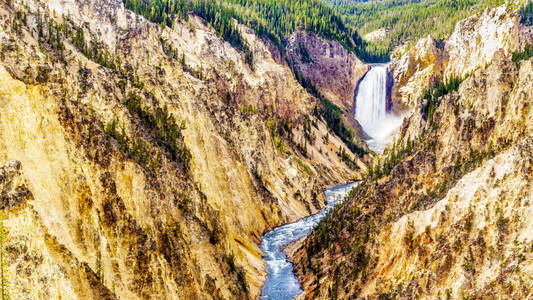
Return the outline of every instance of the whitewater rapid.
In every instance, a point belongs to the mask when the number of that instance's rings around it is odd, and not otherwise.
[[[358,87],[355,97],[355,117],[368,137],[367,142],[368,146],[373,150],[378,152],[382,152],[386,146],[392,139],[403,121],[402,117],[387,111],[387,79],[388,73],[386,65],[373,65],[361,81]]]
[[[262,290],[261,300],[278,300],[293,299],[303,292],[293,272],[293,266],[282,251],[285,246],[308,235],[316,224],[325,216],[326,212],[336,204],[343,200],[346,195],[358,183],[351,183],[334,187],[325,191],[327,206],[323,211],[294,223],[284,225],[276,228],[264,234],[260,247],[265,255],[264,260],[266,264],[267,278]],[[387,110],[387,69],[385,65],[373,65],[359,84],[358,91],[354,97],[355,107],[355,117],[368,137],[367,144],[373,150],[381,153],[394,136],[402,122],[403,118]]]
[[[278,227],[264,234],[262,242],[259,246],[265,255],[264,260],[266,264],[267,278],[262,290],[261,300],[278,300],[293,299],[303,292],[293,272],[293,265],[288,261],[286,255],[281,251],[285,246],[295,241],[308,235],[316,224],[325,216],[326,212],[330,209],[337,203],[341,202],[350,190],[357,185],[357,182],[347,184],[334,187],[325,191],[327,206],[321,212],[303,219],[299,221]]]

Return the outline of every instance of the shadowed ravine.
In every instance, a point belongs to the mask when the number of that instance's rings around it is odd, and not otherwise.
[[[262,289],[262,294],[261,299],[280,300],[289,299],[293,299],[302,292],[302,290],[293,272],[293,265],[288,261],[286,255],[281,251],[285,246],[309,234],[312,229],[325,215],[328,210],[341,201],[352,188],[357,185],[357,182],[336,186],[325,191],[327,202],[326,208],[319,213],[308,217],[296,222],[284,225],[276,228],[266,233],[260,246],[265,255],[264,259],[266,263],[267,279]]]

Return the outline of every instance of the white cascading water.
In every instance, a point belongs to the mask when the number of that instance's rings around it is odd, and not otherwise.
[[[357,94],[355,98],[355,117],[360,124],[365,133],[369,136],[367,143],[371,149],[378,152],[382,152],[387,144],[392,140],[394,134],[402,122],[403,118],[395,114],[387,112],[386,106],[387,96],[387,67],[383,65],[373,65],[362,80],[359,85]]]

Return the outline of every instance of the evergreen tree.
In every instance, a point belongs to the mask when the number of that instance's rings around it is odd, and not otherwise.
[[[252,67],[253,61],[248,46],[236,27],[233,20],[252,28],[261,37],[269,40],[283,52],[287,36],[298,29],[302,29],[306,31],[340,43],[347,49],[357,54],[361,59],[369,61],[384,61],[388,59],[388,54],[375,46],[363,40],[354,28],[346,25],[342,17],[330,7],[319,0],[221,0],[217,1],[199,0],[123,0],[126,7],[136,13],[144,16],[152,22],[171,26],[176,19],[187,20],[189,13],[193,13],[201,17],[211,24],[218,34],[235,47],[245,52],[247,61]]]
[[[485,8],[497,6],[503,4],[505,0],[372,0],[368,1],[356,0],[325,0],[337,11],[346,18],[347,24],[359,29],[361,33],[366,34],[378,29],[385,29],[386,33],[383,39],[367,45],[368,51],[375,54],[382,54],[390,52],[396,46],[403,43],[412,43],[429,34],[434,38],[438,40],[444,39],[451,33],[458,21],[478,12],[482,12]]]
[[[520,16],[520,22],[526,26],[532,26],[533,24],[533,1],[528,1],[526,4],[521,7],[519,12]]]

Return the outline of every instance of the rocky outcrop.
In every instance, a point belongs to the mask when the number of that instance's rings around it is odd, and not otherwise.
[[[399,112],[406,111],[417,106],[417,102],[421,97],[423,92],[427,89],[432,78],[436,76],[442,76],[444,65],[446,64],[444,52],[433,38],[429,36],[420,40],[411,48],[397,60],[388,65],[393,77],[393,87],[391,97],[395,110]]]
[[[317,102],[298,83],[289,67],[279,63],[279,54],[245,27],[240,27],[253,49],[255,69],[247,64],[243,53],[222,40],[202,19],[191,15],[188,22],[175,22],[174,28],[162,28],[127,10],[116,0],[21,1],[0,2],[0,18],[5,26],[0,27],[0,162],[20,160],[20,177],[28,191],[22,201],[9,201],[19,185],[9,185],[7,203],[18,209],[6,214],[4,223],[8,232],[7,249],[11,276],[10,288],[13,299],[66,298],[73,299],[157,299],[256,298],[265,276],[258,243],[263,232],[279,224],[295,220],[318,210],[324,205],[322,186],[354,177],[354,172],[335,154],[343,144],[313,112]]]
[[[388,31],[386,28],[379,28],[375,30],[364,35],[363,38],[365,40],[372,42],[378,42],[382,41],[386,38]]]
[[[353,111],[354,97],[354,92],[359,81],[369,69],[368,65],[361,62],[355,55],[344,48],[341,44],[301,31],[298,31],[290,35],[286,52],[289,63],[300,73],[302,77],[310,80],[321,93],[338,106],[349,111]]]
[[[396,106],[407,110],[418,107],[423,91],[427,89],[431,81],[437,77],[447,80],[453,77],[463,78],[477,69],[484,67],[491,62],[497,51],[503,51],[505,55],[509,55],[520,46],[519,39],[524,39],[524,34],[520,33],[522,27],[519,23],[519,18],[517,14],[511,11],[509,6],[503,5],[496,8],[486,10],[482,13],[463,20],[457,23],[453,32],[443,45],[439,45],[430,37],[419,40],[417,44],[406,52],[397,60],[393,61],[390,68],[395,81],[393,90],[392,99]]]
[[[0,208],[5,211],[10,211],[16,209],[25,205],[28,200],[32,200],[33,196],[31,192],[28,188],[22,177],[21,164],[19,161],[10,161],[0,168]]]
[[[511,8],[507,5],[503,5],[493,9],[486,9],[481,15],[477,15],[458,22],[453,32],[446,42],[445,48],[445,52],[448,57],[448,63],[446,66],[444,74],[445,79],[453,77],[464,78],[467,74],[471,73],[478,68],[482,67],[491,62],[497,50],[503,51],[505,55],[509,55],[517,48],[519,15],[510,11]]]
[[[368,295],[410,296],[416,298],[433,298],[439,295],[448,295],[452,298],[470,297],[483,298],[498,295],[514,298],[528,298],[531,294],[531,290],[525,286],[530,286],[531,280],[526,280],[518,286],[520,279],[533,270],[533,256],[530,250],[532,243],[533,224],[531,220],[533,213],[530,203],[533,190],[531,174],[532,167],[533,139],[530,137],[521,141],[466,175],[439,201],[430,209],[417,211],[407,214],[388,226],[376,236],[377,252],[372,253],[374,266],[359,294]]]
[[[518,40],[517,45],[518,43],[518,49],[523,49],[528,45],[533,45],[533,26],[526,26],[522,24],[519,23],[518,26],[519,35],[518,36]]]
[[[533,140],[533,114],[530,108],[533,97],[533,58],[514,64],[507,51],[497,50],[487,66],[476,69],[459,87],[458,91],[443,96],[431,119],[416,112],[405,121],[396,143],[374,167],[372,172],[352,193],[351,198],[324,219],[307,239],[299,244],[292,258],[305,293],[300,298],[312,299],[372,297],[401,298],[476,298],[497,297],[530,298],[532,282],[527,275],[533,267],[533,257],[530,250],[533,240],[532,210],[530,204],[532,198],[531,155]]]

